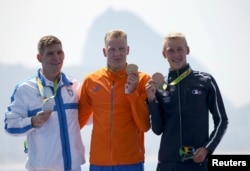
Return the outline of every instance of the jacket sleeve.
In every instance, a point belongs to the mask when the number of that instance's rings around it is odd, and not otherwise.
[[[140,82],[136,91],[132,93],[127,95],[127,97],[129,100],[131,105],[133,116],[134,119],[137,126],[141,131],[146,132],[150,129],[149,113],[145,101],[147,97],[146,90],[145,86],[147,82],[150,78],[148,75],[144,75],[140,81]]]
[[[213,120],[214,124],[214,128],[211,133],[209,137],[209,140],[206,146],[210,151],[212,153],[218,145],[220,142],[228,126],[228,118],[225,109],[222,97],[220,91],[216,82],[212,76],[211,78],[211,86],[209,91],[208,102],[210,112],[212,115]]]
[[[160,109],[160,105],[157,100],[157,92],[156,95],[156,100],[152,101],[154,102],[148,103],[147,101],[147,105],[150,115],[151,124],[152,130],[156,135],[159,135],[163,133],[164,129],[164,119],[162,118],[162,114],[160,113],[162,113]]]
[[[78,107],[78,117],[80,128],[83,128],[84,124],[85,126],[91,118],[93,111],[91,105],[91,101],[87,93],[86,88],[87,83],[87,79],[85,79],[78,90],[78,96],[79,100]]]
[[[31,117],[28,116],[28,110],[26,106],[23,102],[24,102],[22,94],[22,87],[17,87],[11,97],[11,101],[5,112],[5,121],[4,119],[5,127],[5,131],[11,135],[16,136],[26,135],[33,130],[33,128],[31,122]]]

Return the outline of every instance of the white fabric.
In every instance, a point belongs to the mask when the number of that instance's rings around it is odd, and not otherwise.
[[[11,103],[5,113],[5,126],[6,132],[14,136],[25,135],[27,136],[28,150],[28,157],[26,167],[29,170],[43,170],[64,171],[64,161],[71,161],[72,170],[79,168],[81,164],[85,163],[85,155],[84,157],[85,150],[82,142],[78,120],[78,112],[77,107],[72,107],[78,105],[78,100],[76,92],[79,86],[79,82],[72,78],[67,77],[63,74],[62,74],[57,94],[55,98],[51,100],[54,106],[54,110],[49,119],[45,124],[37,128],[33,128],[31,124],[31,116],[34,116],[37,112],[41,110],[43,100],[40,96],[36,80],[36,78],[32,78],[23,83],[19,84],[16,88],[11,99]],[[46,96],[49,97],[53,94],[53,82],[47,80],[43,77],[45,81],[46,85],[44,88]],[[69,84],[72,81],[73,85]],[[63,151],[67,153],[62,153]]]

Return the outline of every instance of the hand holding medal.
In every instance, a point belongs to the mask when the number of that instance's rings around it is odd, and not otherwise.
[[[53,110],[54,106],[52,102],[50,102],[50,99],[45,99],[42,105],[42,111],[38,112],[35,117],[34,115],[31,120],[33,127],[39,127],[43,125],[49,118]]]
[[[37,79],[37,83],[39,91],[40,94],[43,100],[42,107],[41,105],[42,111],[39,111],[36,115],[31,118],[31,122],[33,127],[39,127],[43,125],[49,118],[52,112],[54,107],[53,101],[52,99],[56,96],[57,88],[58,88],[57,85],[58,83],[56,79],[54,82],[54,94],[51,96],[47,98],[45,95],[45,93],[44,88],[40,79],[38,77]]]
[[[128,76],[129,77],[130,77],[134,74],[137,74],[138,72],[138,66],[135,64],[128,64],[126,68],[126,72]],[[129,86],[131,86],[130,82],[127,82],[125,85],[125,94],[128,94],[132,92],[132,91],[129,90]]]
[[[161,73],[157,72],[152,75],[152,80],[156,82],[158,89],[165,90],[166,90],[167,86],[166,82],[165,84],[165,79],[163,75]]]
[[[138,71],[138,66],[135,64],[128,64],[126,68],[126,72],[128,75],[132,73],[137,73]]]
[[[161,73],[157,72],[152,75],[152,79],[157,83],[157,86],[162,85],[164,82],[164,77]]]

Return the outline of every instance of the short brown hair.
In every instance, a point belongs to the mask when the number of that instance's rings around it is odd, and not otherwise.
[[[46,35],[48,36],[44,36],[39,40],[38,45],[38,52],[41,56],[44,52],[45,48],[54,44],[60,44],[62,47],[62,44],[60,40],[56,37],[52,35]]]

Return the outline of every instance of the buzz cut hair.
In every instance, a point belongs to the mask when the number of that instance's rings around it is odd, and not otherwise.
[[[186,36],[182,33],[180,32],[169,32],[168,34],[164,36],[163,43],[163,50],[165,50],[165,46],[168,40],[179,39],[185,40],[184,41],[184,42],[186,45],[187,47],[188,45],[186,40]]]
[[[113,30],[112,30],[106,33],[104,39],[105,46],[107,46],[108,39],[109,40],[112,38],[116,38],[123,37],[126,41],[127,43],[127,36],[126,32],[120,29],[115,29]]]

